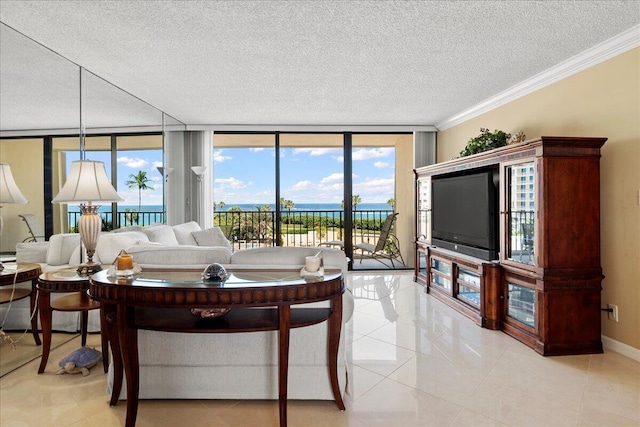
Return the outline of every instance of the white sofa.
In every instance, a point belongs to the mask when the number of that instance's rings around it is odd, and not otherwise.
[[[195,334],[139,331],[140,399],[277,399],[277,332],[263,332],[228,334]],[[228,244],[218,229],[201,230],[197,223],[187,223],[171,227],[160,225],[139,230],[104,233],[99,237],[96,258],[106,264],[111,264],[121,249],[125,249],[142,268],[204,268],[209,264],[217,262],[234,269],[277,268],[301,269],[307,256],[317,254],[319,247],[279,247],[246,249],[233,253]],[[289,395],[290,399],[310,399],[333,400],[327,366],[327,323],[292,330],[290,346]],[[45,245],[24,247],[18,244],[17,260],[39,262],[46,271],[77,265],[79,258],[79,243],[77,235],[58,235],[50,237],[47,250],[43,251]],[[346,281],[347,257],[338,249],[322,248],[325,268],[339,268],[344,272]],[[343,326],[338,358],[338,377],[343,394],[347,385],[347,370],[345,344],[345,334],[348,329]],[[353,297],[348,290],[343,296],[343,325],[349,321],[353,312]],[[54,318],[54,329],[77,326],[77,319],[70,325],[55,324],[61,315],[74,313],[55,313]],[[97,314],[90,313],[90,329],[99,330]],[[126,385],[119,397],[126,398]],[[112,380],[112,370],[109,371],[109,388]],[[210,246],[198,246],[197,243],[214,244]]]
[[[215,227],[207,230],[203,229],[194,221],[174,226],[160,224],[144,227],[128,227],[100,234],[93,260],[108,265],[112,264],[119,252],[133,246],[179,247],[183,249],[179,257],[193,260],[196,265],[206,265],[217,260],[220,253],[226,259],[231,256],[231,246],[219,228]],[[53,234],[47,242],[17,243],[16,248],[16,261],[21,262],[32,262],[40,264],[43,273],[78,266],[81,262],[80,236],[76,233]],[[0,318],[4,318],[7,310],[11,310],[3,327],[7,330],[24,330],[30,328],[29,318],[30,314],[28,298],[11,304],[3,304],[0,308]],[[53,316],[53,331],[76,332],[80,327],[80,318],[78,313],[68,312],[56,312]],[[98,313],[92,310],[89,314],[88,331],[95,332],[100,330]],[[52,294],[52,299],[64,296],[62,293]],[[30,287],[31,283],[21,283],[18,287]],[[198,246],[199,242],[212,244],[208,246]],[[86,260],[86,253],[81,260]]]
[[[172,333],[152,331],[139,331],[140,399],[278,399],[278,377],[277,373],[278,347],[277,331],[230,334]],[[308,399],[333,400],[327,368],[327,322],[311,326],[291,330],[288,391],[290,399]],[[306,256],[317,254],[318,247],[273,247],[247,249],[233,253],[228,261],[224,263],[229,269],[286,268],[302,269]],[[347,369],[345,344],[346,324],[351,318],[354,307],[351,291],[346,291],[343,298],[343,332],[341,336],[338,359],[338,376],[342,393],[346,392],[347,380]],[[140,245],[128,249],[136,261],[171,259],[181,249]],[[347,258],[341,250],[324,248],[323,253],[325,268],[338,268],[347,273]],[[178,268],[189,268],[188,263],[172,266]],[[122,387],[121,398],[126,398],[126,386]],[[141,262],[143,268],[158,265]],[[110,371],[109,385],[113,379]]]

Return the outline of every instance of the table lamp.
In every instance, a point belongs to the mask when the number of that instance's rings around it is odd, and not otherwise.
[[[51,203],[80,203],[81,214],[78,224],[78,230],[87,253],[87,262],[78,267],[78,272],[82,275],[90,275],[102,269],[101,265],[93,261],[93,257],[97,244],[98,238],[102,228],[102,218],[96,213],[101,205],[94,205],[93,202],[114,202],[123,201],[111,184],[107,176],[104,163],[99,161],[81,160],[72,162],[70,173],[62,189]]]
[[[6,204],[26,204],[28,201],[18,187],[12,175],[10,165],[6,163],[0,163],[0,208]],[[0,216],[0,235],[2,234],[3,222],[1,215]],[[0,272],[5,268],[0,261]]]

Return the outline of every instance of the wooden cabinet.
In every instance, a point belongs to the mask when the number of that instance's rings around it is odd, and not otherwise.
[[[427,275],[428,279],[427,288],[432,295],[455,308],[470,317],[479,325],[491,329],[499,329],[500,305],[500,268],[498,263],[488,262],[475,259],[471,257],[458,255],[451,251],[430,247],[423,251],[427,257]]]
[[[601,333],[601,283],[603,276],[600,261],[600,235],[599,166],[600,150],[607,138],[540,137],[535,139],[467,157],[416,169],[416,261],[415,280],[424,286],[426,291],[473,319],[481,326],[493,329],[500,329],[545,355],[596,353],[602,352]],[[430,218],[438,207],[432,205],[430,183],[440,177],[461,175],[488,168],[494,171],[499,181],[496,211],[499,228],[498,257],[494,260],[483,260],[432,244]]]

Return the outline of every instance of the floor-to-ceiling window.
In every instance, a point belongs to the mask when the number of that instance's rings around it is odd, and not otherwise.
[[[398,198],[402,204],[406,234],[410,237],[412,226],[412,181],[411,176],[412,134],[280,133],[214,133],[213,154],[214,199],[215,203],[214,223],[221,226],[237,249],[253,246],[275,245],[294,246],[330,246],[346,248],[349,256],[353,256],[352,245],[374,237],[387,216],[397,210]],[[399,191],[395,173],[399,163],[404,167],[405,157],[409,157],[408,178],[404,174],[401,185],[407,188]],[[404,155],[396,155],[401,148]],[[409,246],[403,250],[411,251]]]
[[[107,230],[132,225],[145,225],[164,221],[163,194],[164,181],[157,167],[162,165],[162,135],[102,135],[85,137],[84,151],[84,159],[104,162],[108,177],[124,201],[117,204],[108,204],[100,207],[99,212],[103,219],[103,229]],[[80,160],[81,155],[77,137],[53,137],[52,170],[53,192],[54,196],[63,186],[73,161]],[[81,211],[76,204],[54,206],[54,229],[56,233],[74,231]]]
[[[221,227],[236,249],[240,249],[267,243],[272,245],[277,234],[275,230],[276,172],[276,136],[272,134],[215,134],[213,146],[213,177],[214,223]]]
[[[119,203],[117,207],[117,223],[120,227],[134,225],[142,226],[157,223],[164,223],[164,192],[165,178],[157,168],[163,166],[163,151],[161,135],[126,135],[124,136],[116,136],[116,150],[115,187],[124,201]]]
[[[343,134],[280,134],[280,163],[280,203],[282,222],[281,233],[283,246],[315,246],[326,241],[339,241],[343,239],[344,218],[342,205],[344,184]]]

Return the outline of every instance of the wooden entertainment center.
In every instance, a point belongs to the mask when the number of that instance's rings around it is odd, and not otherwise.
[[[600,150],[607,138],[548,137],[544,136],[474,155],[416,169],[416,256],[415,281],[423,285],[426,292],[471,318],[480,326],[503,331],[529,346],[542,355],[559,355],[601,353],[601,284],[603,277],[600,261],[600,191],[599,168]],[[445,177],[471,174],[478,170],[494,170],[496,184],[498,259],[484,260],[458,252],[455,243],[447,249],[435,243],[432,238],[432,197],[432,182]]]

